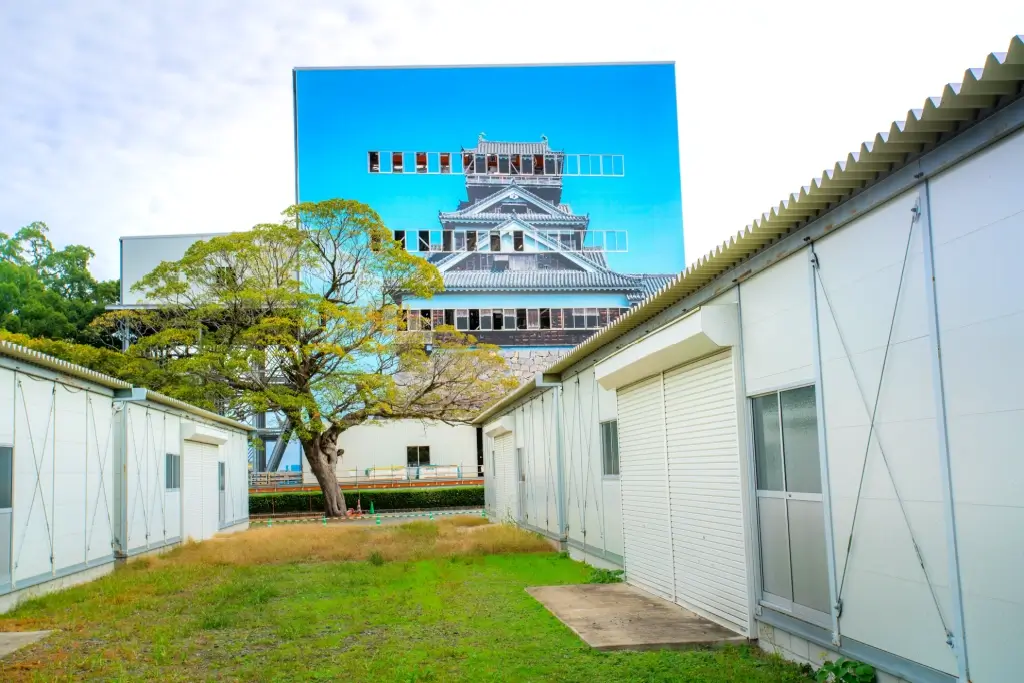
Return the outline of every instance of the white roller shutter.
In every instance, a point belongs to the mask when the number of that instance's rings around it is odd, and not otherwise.
[[[514,447],[514,436],[511,432],[498,436],[494,441],[495,481],[495,515],[502,521],[515,518],[515,498],[516,484],[515,469],[513,457]]]
[[[671,545],[671,532],[669,522],[668,491],[666,480],[665,440],[661,375],[617,391],[621,491],[625,573],[627,582],[669,599],[674,599]]]
[[[736,392],[731,354],[726,354],[664,373],[664,387],[668,459],[676,601],[715,621],[745,634],[748,628],[747,580],[737,424]]]
[[[182,505],[183,525],[182,536],[183,540],[202,540],[204,534],[203,519],[203,461],[205,445],[197,442],[189,441],[184,441],[184,451],[181,465],[182,473]]]

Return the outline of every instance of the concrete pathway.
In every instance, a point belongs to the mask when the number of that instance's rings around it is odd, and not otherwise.
[[[626,650],[681,649],[722,645],[728,643],[744,643],[747,639],[682,607],[623,583],[533,587],[527,587],[527,591],[591,647],[600,650]]]
[[[45,631],[17,632],[0,632],[0,658],[7,656],[22,648],[40,641],[49,635],[52,631]]]

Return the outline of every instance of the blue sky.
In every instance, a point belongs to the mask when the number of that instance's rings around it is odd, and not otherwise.
[[[463,176],[371,175],[366,170],[367,150],[454,152],[475,145],[480,131],[490,140],[537,141],[545,134],[553,147],[571,153],[623,154],[626,176],[617,178],[565,178],[562,198],[578,213],[590,213],[592,230],[626,230],[629,235],[629,252],[609,255],[610,266],[619,271],[673,273],[685,268],[674,65],[670,64],[634,64],[626,65],[491,67],[419,69],[360,69],[300,70],[296,71],[299,200],[314,201],[340,196],[365,202],[376,209],[391,229],[438,229],[437,211],[454,210],[465,195]]]

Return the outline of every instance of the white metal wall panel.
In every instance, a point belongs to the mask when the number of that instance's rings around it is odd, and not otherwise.
[[[182,473],[183,527],[182,540],[202,540],[204,532],[203,462],[205,445],[197,442],[189,441],[183,441]]]
[[[53,397],[55,393],[55,383],[17,372],[14,402],[14,499],[12,545],[13,549],[13,580],[22,581],[50,573],[54,570],[51,562],[54,502],[54,442]]]
[[[0,443],[12,446],[14,437],[15,401],[17,395],[14,372],[6,368],[0,368]]]
[[[110,556],[113,550],[115,516],[114,497],[115,437],[113,430],[116,423],[113,417],[113,402],[111,397],[92,392],[87,397],[88,415],[86,426],[86,475],[85,528],[86,541],[85,548],[87,561],[92,562]]]
[[[1024,368],[1020,347],[1024,338],[1024,299],[1021,295],[1020,262],[1024,247],[1024,134],[1018,133],[934,179],[930,187],[936,283],[949,440],[970,673],[976,683],[1016,680],[1021,676],[1015,633],[1024,612],[1024,501],[1024,458],[1021,454],[1024,432]]]
[[[674,599],[674,584],[669,506],[666,476],[665,427],[663,413],[662,380],[660,375],[617,391],[617,400],[620,449],[620,474],[624,547],[624,562],[627,581],[668,599]]]
[[[520,522],[557,534],[556,479],[555,463],[556,429],[554,418],[554,391],[549,391],[519,407],[514,413],[518,446],[523,448],[523,464],[527,479],[521,488],[524,495],[519,499]]]
[[[516,518],[516,484],[514,458],[514,435],[509,433],[501,435],[494,439],[494,446],[493,457],[495,464],[494,492],[494,513],[501,522]]]
[[[667,447],[668,451],[676,598],[678,602],[720,623],[746,634],[749,627],[749,616],[744,525],[737,430],[736,390],[731,352],[712,359],[664,373]]]
[[[743,348],[746,389],[750,395],[797,383],[813,383],[814,377],[811,325],[811,295],[809,284],[807,253],[805,248],[755,275],[740,285],[742,299],[741,312],[744,343]]]
[[[919,195],[916,190],[904,194],[816,243],[824,289],[818,285],[818,315],[835,552],[838,578],[841,583],[871,419],[909,235],[911,244],[879,401],[870,449],[843,592],[840,628],[843,635],[947,673],[955,672],[955,663],[900,508],[897,491],[904,504],[947,623],[950,615],[944,518],[940,483],[920,225],[915,225],[911,235],[912,209]],[[878,446],[879,439],[892,469],[895,487],[886,471]],[[842,340],[852,356],[852,368]]]
[[[182,443],[180,427],[181,419],[178,415],[171,413],[164,413],[162,448],[157,454],[160,467],[159,483],[164,499],[164,518],[166,533],[166,539],[170,540],[181,537],[181,511],[182,495],[180,487],[177,491],[167,491],[166,486],[166,454],[182,455]]]
[[[54,570],[59,571],[77,565],[84,565],[86,558],[86,527],[88,447],[88,394],[84,389],[69,387],[58,381],[55,397],[54,415],[55,419],[54,440],[54,476],[52,484],[54,495],[53,506]]]

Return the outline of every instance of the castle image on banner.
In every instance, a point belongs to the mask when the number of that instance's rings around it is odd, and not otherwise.
[[[629,250],[626,230],[590,230],[588,214],[576,212],[563,196],[563,176],[623,176],[625,159],[617,155],[579,155],[553,150],[546,139],[539,142],[498,142],[485,140],[482,134],[476,146],[456,154],[417,152],[368,152],[369,173],[464,173],[467,196],[451,211],[439,211],[439,228],[413,231],[396,230],[393,237],[410,251],[432,262],[442,274],[445,290],[428,299],[407,298],[403,303],[410,331],[427,332],[446,324],[474,335],[479,341],[500,346],[514,373],[524,381],[669,281],[674,274],[626,274],[610,269],[607,254]]]

